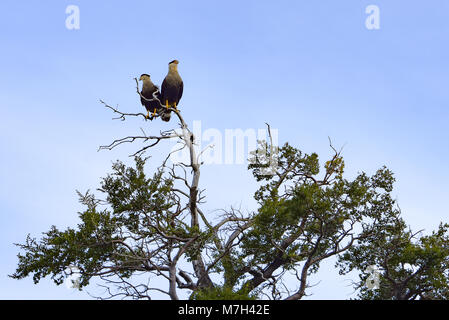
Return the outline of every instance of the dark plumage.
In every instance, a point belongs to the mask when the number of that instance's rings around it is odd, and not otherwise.
[[[183,82],[178,72],[177,67],[179,63],[177,60],[174,60],[169,63],[169,71],[162,84],[161,91],[161,99],[162,97],[161,103],[168,108],[173,107],[176,109],[182,96],[183,92]]]
[[[151,117],[149,115],[151,111],[153,118],[156,113],[161,117],[163,121],[169,121],[171,115],[170,111],[165,111],[160,105],[159,101],[155,100],[151,101],[145,99],[154,99],[153,94],[156,92],[155,97],[161,101],[161,94],[158,87],[150,80],[150,75],[146,74],[141,74],[140,79],[143,83],[141,94],[141,104],[146,107],[147,113],[147,119]]]

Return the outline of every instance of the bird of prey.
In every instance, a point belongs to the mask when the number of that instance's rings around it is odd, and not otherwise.
[[[166,106],[167,110],[168,109],[173,106],[176,110],[183,93],[183,83],[182,79],[179,74],[177,69],[179,62],[178,60],[174,60],[169,63],[169,71],[162,84],[161,91],[162,104]]]
[[[163,110],[160,105],[160,101],[157,100],[147,101],[154,98],[153,94],[155,93],[156,98],[160,100],[161,96],[159,89],[151,80],[150,75],[146,74],[142,74],[139,79],[143,84],[141,92],[141,104],[146,107],[147,113],[146,118],[148,119],[150,118],[149,114],[152,113],[153,118],[156,114],[156,113],[160,115],[163,121],[170,121],[170,113]]]

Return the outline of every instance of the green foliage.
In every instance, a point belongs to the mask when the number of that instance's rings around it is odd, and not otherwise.
[[[127,167],[121,162],[116,162],[113,166],[114,172],[103,179],[99,190],[107,194],[106,200],[111,206],[120,226],[124,226],[132,232],[136,232],[140,231],[139,220],[139,215],[143,213],[153,213],[154,219],[163,219],[170,208],[176,204],[171,191],[173,180],[163,178],[163,170],[157,170],[154,174],[152,178],[147,178],[144,171],[145,160],[136,157],[136,168],[131,167]]]
[[[150,224],[141,223],[146,219],[156,221],[161,227],[168,219],[167,211],[176,203],[170,193],[173,181],[163,178],[162,171],[157,171],[152,178],[147,178],[144,172],[145,161],[140,158],[135,158],[136,168],[126,167],[122,162],[116,162],[113,166],[113,173],[103,179],[100,191],[107,194],[106,200],[112,209],[98,210],[99,204],[104,203],[88,192],[84,196],[78,192],[81,203],[88,208],[79,214],[81,222],[76,229],[69,228],[64,231],[60,231],[54,226],[38,241],[28,235],[25,244],[15,244],[26,252],[18,255],[19,262],[16,271],[11,277],[20,279],[32,274],[35,283],[39,282],[41,278],[50,275],[56,284],[60,285],[64,280],[64,270],[70,265],[77,266],[81,270],[80,289],[88,284],[91,277],[97,274],[109,266],[113,266],[118,276],[128,278],[137,270],[142,270],[142,261],[135,258],[131,259],[124,242],[133,247],[132,241],[124,237],[123,233],[132,233],[150,237],[154,232]],[[191,231],[181,225],[171,225],[171,233],[182,237]],[[137,256],[142,253],[142,248],[134,245],[134,252]]]
[[[345,274],[353,270],[360,270],[360,282],[355,286],[359,290],[359,299],[379,299],[408,300],[420,298],[425,299],[449,299],[449,236],[448,232],[449,224],[440,224],[438,230],[430,235],[419,237],[406,228],[405,222],[398,217],[396,224],[383,228],[383,233],[373,234],[357,245],[352,247],[344,254],[340,258],[337,264],[340,268],[340,273]],[[368,288],[365,283],[368,276],[365,269],[370,265],[376,266],[379,271],[379,277],[380,283],[379,287],[373,290]]]
[[[89,278],[88,274],[96,271],[100,269],[103,262],[110,260],[113,254],[113,246],[108,242],[103,239],[115,239],[113,235],[116,229],[116,219],[112,218],[108,211],[97,212],[94,206],[79,214],[82,222],[78,226],[78,230],[69,228],[65,231],[60,231],[53,225],[49,232],[44,233],[44,237],[39,242],[32,238],[28,235],[25,244],[17,246],[26,251],[26,255],[18,254],[19,265],[12,277],[18,279],[23,278],[32,273],[34,282],[36,283],[45,276],[50,275],[56,284],[61,284],[64,280],[63,270],[70,265],[75,265],[79,267],[82,272],[81,288],[89,283]]]
[[[198,290],[193,293],[190,298],[192,300],[256,300],[257,298],[256,294],[251,294],[247,292],[235,292],[232,288],[224,286],[218,286],[211,288],[206,288]]]
[[[371,178],[362,172],[352,182],[343,178],[344,161],[338,153],[324,165],[324,178],[320,180],[318,176],[320,172],[319,157],[315,154],[307,155],[287,144],[280,148],[278,174],[268,177],[260,177],[258,168],[252,164],[249,166],[258,181],[266,181],[254,195],[261,205],[254,217],[254,224],[242,240],[242,254],[250,258],[247,264],[254,265],[268,264],[277,258],[283,259],[286,268],[296,268],[297,262],[308,260],[317,262],[311,265],[310,271],[316,271],[322,257],[332,254],[336,244],[341,244],[343,239],[349,242],[352,232],[349,231],[358,223],[368,232],[374,232],[378,227],[372,223],[381,220],[390,221],[394,213],[394,202],[389,193],[392,189],[394,179],[391,172],[385,168],[380,169]]]

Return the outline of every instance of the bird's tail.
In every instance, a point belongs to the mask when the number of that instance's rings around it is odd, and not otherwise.
[[[171,111],[163,109],[160,109],[158,113],[159,113],[159,115],[163,121],[168,122],[169,122],[169,121],[171,117]]]

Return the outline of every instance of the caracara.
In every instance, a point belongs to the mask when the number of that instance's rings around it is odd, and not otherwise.
[[[155,117],[156,113],[160,115],[163,121],[170,121],[170,112],[167,112],[161,108],[159,100],[155,100],[153,94],[155,93],[156,98],[160,100],[161,99],[161,95],[157,86],[150,80],[150,75],[146,74],[141,74],[140,79],[143,83],[141,94],[141,104],[147,109],[147,114],[146,118],[148,119],[150,118],[149,114],[152,113],[152,118]],[[151,102],[147,100],[153,99]]]
[[[173,106],[176,110],[183,93],[183,83],[182,79],[179,74],[177,68],[179,62],[178,60],[174,60],[169,63],[169,71],[162,84],[161,90],[161,103],[167,107],[168,109]]]

